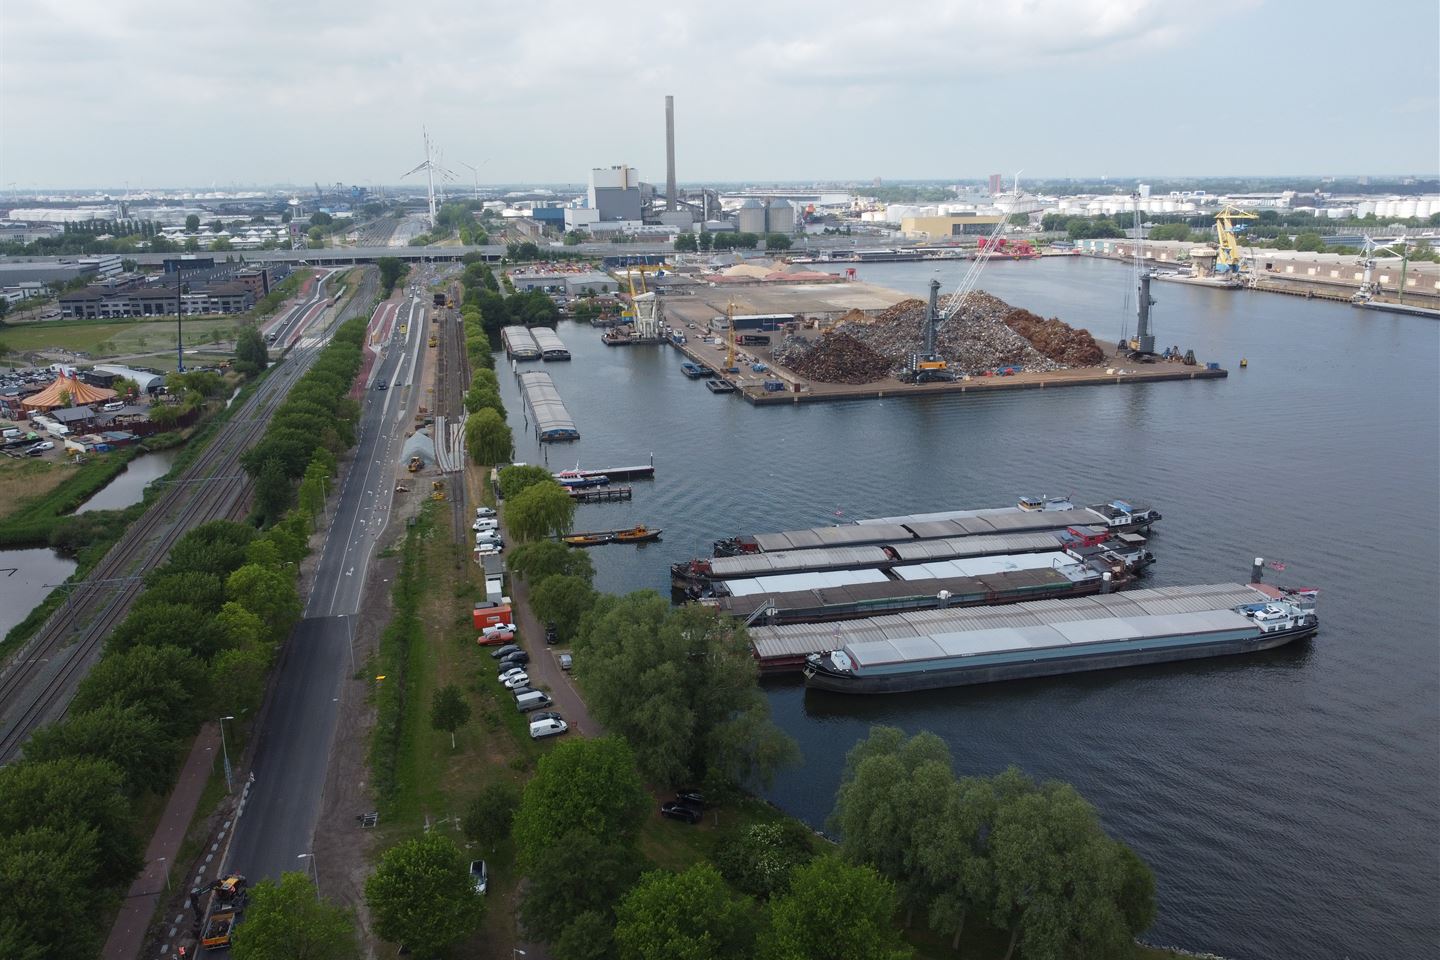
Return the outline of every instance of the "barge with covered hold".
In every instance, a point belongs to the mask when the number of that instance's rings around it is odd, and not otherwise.
[[[718,557],[824,547],[840,547],[1065,529],[1073,527],[1099,526],[1112,533],[1145,533],[1163,517],[1151,507],[1117,499],[1085,507],[1076,507],[1070,498],[1048,497],[1023,497],[1012,507],[951,511],[869,519],[811,529],[731,537],[714,543],[714,554]]]
[[[1059,610],[1053,605],[1036,604],[1010,608],[1002,620],[998,615],[957,630],[944,623],[930,623],[907,635],[859,637],[839,647],[808,654],[804,669],[806,687],[845,693],[884,694],[1258,652],[1273,649],[1317,633],[1316,590],[1273,588],[1257,582],[1249,585],[1220,585],[1198,588],[1229,595],[1183,612],[1133,612],[1081,607]],[[1133,593],[1122,598],[1094,598],[1094,603],[1114,599],[1145,608],[1147,604]]]

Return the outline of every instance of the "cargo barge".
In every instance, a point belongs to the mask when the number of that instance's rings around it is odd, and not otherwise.
[[[1318,630],[1315,590],[1286,590],[1257,583],[1247,586],[1240,602],[1186,612],[1104,616],[1087,610],[1071,611],[1070,617],[1052,615],[1031,625],[995,625],[953,631],[935,627],[913,636],[850,641],[839,648],[808,654],[804,670],[806,688],[858,694],[896,693],[1258,652],[1313,636]]]
[[[870,568],[891,569],[909,565],[964,558],[1062,551],[1080,561],[1109,551],[1123,557],[1129,566],[1137,570],[1154,562],[1144,537],[1137,534],[1114,534],[1098,525],[1055,531],[924,540],[845,547],[820,548],[695,558],[670,565],[672,591],[694,599],[711,594],[717,582],[790,573],[841,571]]]
[[[512,360],[521,361],[541,359],[541,350],[534,336],[529,328],[519,325],[512,325],[501,328],[501,340],[507,354]]]
[[[567,361],[571,359],[571,354],[555,331],[547,327],[534,327],[528,329],[543,361]]]
[[[1062,553],[961,559],[886,570],[874,569],[796,574],[726,581],[716,585],[715,595],[697,602],[749,624],[826,623],[864,618],[886,613],[1070,598],[1120,589],[1132,583],[1136,575],[1122,560],[1097,557],[1081,562]],[[803,664],[803,655],[790,663],[766,665],[797,668]]]
[[[1156,509],[1116,499],[1086,507],[1076,507],[1069,498],[1047,498],[1023,497],[1012,507],[953,511],[859,520],[849,523],[801,530],[732,537],[714,542],[714,556],[721,557],[802,549],[874,545],[985,535],[1008,534],[1098,526],[1112,533],[1145,533],[1163,517]]]

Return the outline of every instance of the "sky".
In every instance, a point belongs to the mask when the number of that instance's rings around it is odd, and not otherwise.
[[[232,187],[283,183],[424,184],[401,176],[423,159],[422,126],[460,183],[584,183],[590,168],[628,162],[647,181],[664,183],[664,95],[676,97],[677,165],[680,182],[972,179],[996,172],[1036,177],[1437,174],[1440,157],[1440,2],[1405,0],[1370,6],[1336,0],[986,0],[673,3],[435,0],[416,2],[254,0],[229,4],[139,0],[5,0],[0,6],[0,190],[66,187]]]

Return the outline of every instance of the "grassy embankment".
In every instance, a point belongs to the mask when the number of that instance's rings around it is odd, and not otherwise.
[[[458,824],[469,800],[494,781],[504,780],[523,785],[549,744],[529,740],[523,716],[515,708],[508,693],[495,683],[488,649],[476,645],[470,618],[472,604],[484,585],[473,563],[455,564],[449,512],[428,504],[400,548],[401,568],[393,586],[394,616],[381,638],[379,657],[369,675],[386,677],[376,683],[377,719],[371,747],[372,779],[380,796],[381,824],[377,853],[432,828],[444,829],[472,857],[485,857],[491,871],[485,927],[452,955],[470,958],[507,958],[520,939],[516,924],[518,894],[513,845],[508,840],[492,851],[467,846]],[[665,820],[652,811],[640,833],[640,850],[654,866],[677,871],[712,856],[718,839],[731,827],[785,818],[783,812],[753,797],[712,812],[699,827]],[[907,935],[918,959],[1000,960],[1008,945],[1008,933],[971,922],[958,952],[950,950],[948,938],[930,934],[921,923]],[[456,733],[454,750],[449,736],[430,727],[429,714],[432,694],[448,682],[462,686],[472,710],[471,720]],[[1175,954],[1136,945],[1135,960],[1162,960]],[[817,851],[828,844],[816,837]]]

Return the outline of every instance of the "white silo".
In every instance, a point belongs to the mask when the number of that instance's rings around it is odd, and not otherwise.
[[[737,230],[744,233],[764,234],[765,230],[766,211],[759,199],[752,197],[744,200],[736,213]]]
[[[1431,200],[1425,199],[1417,201],[1416,206],[1415,216],[1421,218],[1429,218],[1435,211],[1434,203]]]
[[[1400,202],[1398,206],[1397,216],[1401,218],[1410,218],[1416,216],[1417,202],[1411,198]]]
[[[783,199],[776,199],[771,202],[766,212],[766,222],[767,232],[787,235],[793,233],[795,228],[795,210],[791,203]]]

